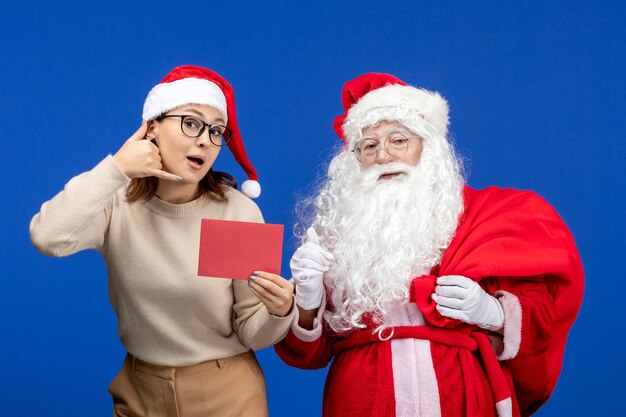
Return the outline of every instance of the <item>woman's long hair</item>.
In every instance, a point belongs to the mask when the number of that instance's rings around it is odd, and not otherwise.
[[[211,168],[207,174],[199,182],[200,194],[209,198],[222,201],[226,199],[226,193],[229,188],[237,189],[237,182],[230,174],[223,172],[215,171]],[[158,183],[158,178],[154,177],[146,177],[142,178],[133,178],[126,191],[127,202],[132,203],[142,200],[147,201],[156,195]]]

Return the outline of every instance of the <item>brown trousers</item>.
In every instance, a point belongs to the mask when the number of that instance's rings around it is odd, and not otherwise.
[[[208,361],[195,365],[183,367],[171,367],[152,365],[127,354],[122,368],[109,387],[109,391],[113,399],[113,417],[247,417],[266,417],[268,413],[266,398],[265,381],[260,367],[253,353],[249,351],[229,358]]]

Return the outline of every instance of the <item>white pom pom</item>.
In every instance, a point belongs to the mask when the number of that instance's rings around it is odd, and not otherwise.
[[[243,194],[252,199],[256,198],[260,195],[261,191],[261,187],[259,183],[257,181],[251,180],[245,180],[241,186],[241,190]]]

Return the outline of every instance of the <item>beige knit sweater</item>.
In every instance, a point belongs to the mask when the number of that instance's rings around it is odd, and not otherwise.
[[[236,190],[228,191],[228,201],[221,202],[202,197],[186,204],[169,204],[155,197],[147,202],[127,203],[124,192],[130,180],[118,169],[112,156],[108,156],[93,169],[70,180],[62,191],[43,205],[30,224],[31,239],[36,248],[44,254],[61,257],[86,249],[97,249],[104,257],[107,265],[110,301],[118,319],[119,336],[126,349],[140,359],[157,365],[182,366],[235,355],[252,348],[259,349],[274,344],[286,334],[293,318],[294,312],[283,318],[272,316],[248,288],[246,281],[197,276],[200,226],[202,218],[263,222],[260,210],[252,201]]]

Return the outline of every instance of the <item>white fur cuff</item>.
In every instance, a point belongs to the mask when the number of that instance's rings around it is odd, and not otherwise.
[[[519,351],[522,336],[521,332],[522,324],[522,309],[518,298],[514,295],[505,291],[497,291],[494,295],[502,305],[504,313],[504,336],[502,340],[502,345],[500,349],[495,349],[498,354],[498,360],[502,361],[512,359],[516,356]]]

